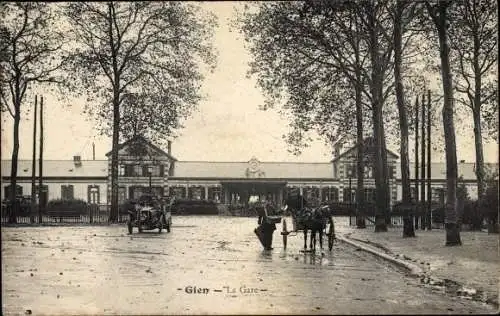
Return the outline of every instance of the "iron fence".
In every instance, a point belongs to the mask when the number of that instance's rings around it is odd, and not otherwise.
[[[9,220],[8,212],[3,210],[1,216],[1,225],[14,224],[105,224],[109,223],[111,205],[103,204],[87,204],[84,208],[77,211],[71,211],[57,210],[59,211],[48,210],[39,218],[38,214],[25,214],[17,216],[15,223],[10,223]],[[121,211],[119,211],[117,222],[122,223],[126,222],[128,218],[128,214]]]

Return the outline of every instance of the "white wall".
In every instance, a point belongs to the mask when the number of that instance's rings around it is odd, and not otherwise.
[[[84,181],[80,180],[44,180],[43,185],[48,185],[48,200],[59,199],[61,198],[61,185],[73,185],[74,195],[74,199],[81,199],[87,202],[88,198],[88,185],[98,185],[100,194],[100,203],[106,203],[107,185],[105,180]],[[27,196],[31,195],[31,180],[22,180],[17,182],[23,189],[23,195]],[[11,184],[8,182],[2,182],[2,198],[3,196],[4,188]],[[36,184],[38,186],[38,180]]]

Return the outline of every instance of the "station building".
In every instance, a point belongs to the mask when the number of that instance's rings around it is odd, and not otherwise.
[[[288,192],[298,189],[308,200],[313,199],[319,201],[355,201],[356,179],[356,145],[338,152],[331,161],[316,163],[267,162],[254,157],[246,161],[225,162],[209,161],[182,161],[173,156],[170,141],[165,151],[141,136],[137,136],[119,145],[119,201],[136,198],[149,189],[159,195],[179,198],[211,200],[230,205],[245,205],[250,196],[257,196],[280,205]],[[105,160],[82,160],[77,155],[71,160],[43,160],[43,201],[56,199],[82,199],[93,204],[109,204],[111,199],[111,151]],[[401,199],[402,195],[399,156],[388,150],[390,198],[391,204]],[[431,163],[431,181],[432,199],[439,202],[444,202],[446,185],[446,171],[444,163]],[[31,195],[32,160],[19,160],[17,181],[18,185],[17,195]],[[471,198],[477,198],[477,190],[474,163],[460,162],[458,166],[459,176],[467,189]],[[1,160],[2,200],[9,195],[11,160]],[[372,168],[368,163],[365,169],[365,199],[369,201],[374,199],[375,185]],[[412,183],[412,194],[415,195],[415,167],[410,164],[410,176]],[[497,170],[498,164],[488,167]]]

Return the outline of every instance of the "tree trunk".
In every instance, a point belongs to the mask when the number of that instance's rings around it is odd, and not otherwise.
[[[476,103],[473,109],[474,136],[475,142],[476,164],[476,169],[475,171],[477,180],[478,192],[478,201],[484,196],[485,188],[485,177],[484,164],[483,145],[482,141],[481,120],[481,114],[479,108]],[[475,97],[475,102],[480,102],[480,100],[478,101]]]
[[[362,67],[360,59],[359,48],[359,38],[356,43],[355,60],[356,58],[356,74],[355,93],[357,132],[357,178],[356,201],[357,212],[356,223],[357,228],[363,229],[366,228],[365,213],[364,181],[364,156],[363,119],[362,89],[362,76],[359,67]]]
[[[426,225],[427,216],[426,209],[426,176],[426,153],[426,120],[425,115],[426,111],[425,96],[425,90],[422,96],[422,104],[421,109],[422,113],[421,134],[421,184],[420,182],[421,190],[421,224],[421,229],[425,231]]]
[[[366,6],[373,6],[367,10],[369,12],[367,16],[369,26],[369,46],[371,61],[371,80],[370,87],[372,99],[372,110],[374,146],[375,151],[374,160],[374,168],[376,192],[375,232],[383,232],[387,231],[386,216],[386,192],[385,188],[386,182],[384,175],[383,135],[382,100],[383,78],[381,69],[381,65],[379,47],[378,28],[376,24],[376,9],[372,3]]]
[[[409,134],[408,121],[404,99],[404,91],[401,74],[402,54],[402,32],[401,17],[404,9],[404,3],[401,1],[397,1],[396,6],[396,12],[394,24],[394,55],[395,63],[394,68],[396,99],[398,110],[400,132],[401,136],[400,143],[400,162],[402,185],[402,202],[405,206],[410,205],[411,199],[409,168],[409,163],[408,142]],[[415,237],[414,227],[409,212],[405,212],[404,218],[403,237]]]
[[[427,129],[427,221],[426,219],[427,225],[427,230],[432,230],[432,202],[431,179],[431,92],[432,91],[428,90],[427,105],[427,121],[426,125]]]
[[[32,162],[32,168],[31,191],[31,203],[30,218],[30,222],[33,223],[34,221],[34,217],[36,206],[36,193],[35,189],[36,183],[36,142],[37,120],[37,102],[38,100],[36,94],[35,96],[34,114],[33,125],[33,139]]]
[[[414,170],[415,174],[414,179],[415,177],[415,198],[414,196],[415,204],[415,210],[414,219],[415,229],[418,229],[419,214],[420,210],[419,203],[419,174],[419,109],[418,94],[417,97],[415,107],[415,150],[414,154],[415,158],[415,165]]]
[[[8,215],[9,215],[8,222],[11,223],[16,223],[19,206],[19,204],[16,198],[17,192],[17,177],[18,163],[19,141],[19,136],[20,114],[20,102],[15,105],[14,121],[13,134],[13,149],[11,161],[11,178],[10,183],[11,187],[10,198],[10,205]]]
[[[391,223],[390,206],[390,191],[389,180],[390,178],[388,166],[387,151],[385,132],[385,128],[384,123],[382,118],[381,120],[380,125],[380,135],[381,149],[380,149],[382,157],[382,170],[383,188],[384,216],[386,225],[389,225]],[[382,112],[383,105],[383,101],[380,101],[380,107]],[[382,91],[379,95],[382,96]],[[379,99],[382,100],[382,98]]]
[[[119,189],[118,184],[118,153],[119,139],[120,117],[120,73],[118,69],[117,45],[119,48],[119,43],[115,43],[113,32],[114,19],[115,19],[113,3],[109,1],[108,5],[109,41],[112,57],[113,76],[114,80],[112,83],[113,87],[113,124],[112,147],[111,178],[111,208],[109,222],[117,222],[119,217],[118,194]]]
[[[111,174],[111,208],[109,222],[118,222],[118,158],[119,134],[120,115],[119,112],[119,96],[117,97],[115,96],[113,103],[113,124],[112,147],[112,151]]]
[[[456,195],[457,181],[457,167],[456,146],[453,113],[454,115],[454,102],[452,78],[450,69],[449,52],[447,33],[447,8],[450,2],[442,1],[438,3],[438,13],[435,19],[438,34],[440,50],[441,67],[444,97],[444,103],[442,112],[443,118],[446,157],[447,197],[445,212],[446,245],[449,246],[461,245],[460,232],[457,223],[457,199]]]
[[[366,228],[365,215],[364,183],[364,150],[363,127],[363,113],[361,95],[361,90],[358,83],[356,90],[356,109],[357,131],[357,179],[356,202],[357,211],[356,224],[357,228]]]

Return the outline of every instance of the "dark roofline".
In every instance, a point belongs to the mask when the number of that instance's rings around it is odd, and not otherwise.
[[[49,162],[53,161],[58,162],[73,162],[73,159],[43,159],[43,162]],[[98,162],[106,162],[109,160],[103,159],[95,159],[97,160],[89,159],[84,159],[86,160],[81,160],[79,161],[85,162],[89,162],[93,161]],[[24,161],[28,161],[30,162],[33,160],[31,159],[18,159],[18,162]],[[11,159],[2,159],[1,162],[11,162]],[[37,158],[36,160],[38,160]]]
[[[330,162],[335,162],[341,158],[345,156],[349,153],[353,151],[353,150],[357,148],[358,144],[355,145],[346,151],[341,154],[337,157],[331,160]],[[399,156],[390,150],[388,149],[386,149],[386,153],[387,152],[392,155],[396,158],[399,158]]]
[[[314,164],[326,164],[330,165],[330,162],[326,161],[327,162],[297,162],[277,161],[259,161],[259,163],[264,164],[305,164],[309,165]],[[190,160],[181,160],[180,163],[225,163],[241,164],[243,163],[248,165],[249,161],[216,161],[202,160],[198,161]]]
[[[154,148],[155,150],[159,151],[164,155],[171,159],[171,160],[178,161],[177,159],[163,150],[141,135],[135,135],[135,136],[126,141],[118,146],[117,151],[121,150],[124,147],[133,141],[138,140],[142,141]],[[112,151],[109,151],[109,152],[104,155],[108,157],[112,154]]]

